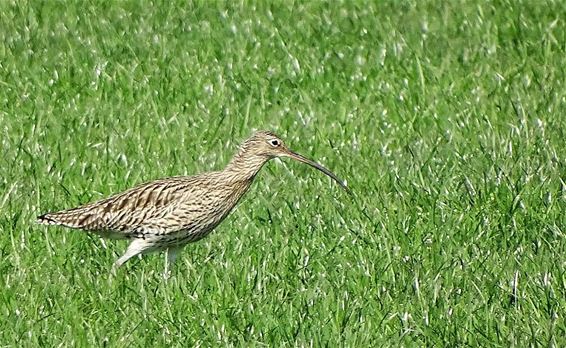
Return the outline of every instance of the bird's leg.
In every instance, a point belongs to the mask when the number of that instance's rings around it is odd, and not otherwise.
[[[136,239],[130,243],[126,251],[114,264],[112,268],[112,274],[114,275],[116,274],[116,270],[131,258],[141,253],[149,247],[145,241],[145,240],[140,239]]]
[[[178,246],[174,247],[170,247],[166,249],[165,266],[164,273],[163,275],[165,279],[168,279],[171,273],[171,269],[178,255],[181,251],[183,248],[183,246]]]

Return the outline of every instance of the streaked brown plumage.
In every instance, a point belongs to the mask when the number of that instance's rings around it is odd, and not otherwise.
[[[115,263],[114,268],[119,267],[133,256],[154,251],[166,250],[165,275],[178,254],[187,243],[194,242],[204,237],[214,229],[230,212],[249,188],[256,175],[265,163],[274,157],[289,157],[317,168],[339,183],[342,187],[348,190],[347,185],[325,168],[288,149],[281,139],[271,132],[261,131],[256,133],[244,142],[237,153],[224,170],[191,176],[172,177],[145,183],[124,192],[99,201],[75,208],[38,216],[38,223],[50,225],[59,225],[88,231],[107,238],[132,240],[125,253]]]

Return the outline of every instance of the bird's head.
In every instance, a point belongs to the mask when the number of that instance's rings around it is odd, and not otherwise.
[[[344,181],[340,179],[330,171],[321,165],[289,149],[282,139],[273,133],[268,131],[258,131],[243,143],[240,152],[241,154],[245,154],[246,157],[261,157],[266,161],[273,158],[280,157],[287,157],[309,165],[317,169],[330,177],[334,180],[347,191],[351,192]]]

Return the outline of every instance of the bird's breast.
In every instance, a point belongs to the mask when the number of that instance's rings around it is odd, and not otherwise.
[[[194,220],[213,225],[221,222],[231,211],[236,205],[248,189],[251,183],[244,183],[246,184],[230,185],[223,186],[216,190],[211,190],[207,192],[203,192],[200,198],[186,203],[186,204],[183,208],[186,220],[194,224]]]

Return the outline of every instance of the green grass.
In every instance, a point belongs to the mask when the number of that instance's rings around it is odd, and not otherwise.
[[[566,136],[566,6],[563,1],[500,1],[473,1],[281,2],[274,4],[195,1],[156,5],[148,1],[108,2],[0,1],[0,273],[0,346],[358,346],[566,346],[566,154],[564,149]],[[281,135],[293,149],[319,161],[348,181],[355,194],[352,199],[319,172],[290,161],[273,161],[266,166],[241,204],[207,239],[186,247],[168,283],[162,279],[163,257],[156,254],[133,260],[113,278],[109,274],[112,263],[126,248],[125,242],[106,243],[83,232],[35,225],[35,215],[92,201],[151,179],[221,169],[253,129],[270,129]]]

